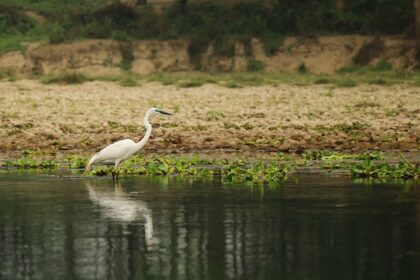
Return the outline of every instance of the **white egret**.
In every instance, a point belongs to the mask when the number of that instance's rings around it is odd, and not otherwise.
[[[151,124],[149,122],[149,117],[154,113],[159,113],[167,115],[172,115],[172,114],[161,110],[157,108],[150,108],[146,113],[144,117],[144,125],[146,129],[146,133],[142,139],[137,143],[130,139],[124,139],[116,142],[106,147],[93,156],[89,161],[87,166],[85,170],[85,173],[90,169],[92,165],[96,163],[113,164],[115,165],[112,175],[113,179],[118,179],[118,170],[122,162],[134,154],[144,146],[148,140],[151,134],[152,128]]]

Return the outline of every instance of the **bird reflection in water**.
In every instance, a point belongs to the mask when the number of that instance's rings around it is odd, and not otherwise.
[[[147,245],[155,244],[157,240],[153,236],[153,220],[151,214],[151,210],[148,208],[146,203],[137,199],[135,200],[130,198],[124,191],[120,182],[114,183],[114,187],[102,186],[94,186],[91,182],[87,181],[86,184],[89,194],[89,198],[95,203],[100,206],[100,210],[103,216],[109,219],[125,223],[142,222],[144,223],[145,235],[145,240]]]

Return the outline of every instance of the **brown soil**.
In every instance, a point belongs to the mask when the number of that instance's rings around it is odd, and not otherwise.
[[[212,152],[269,153],[284,151],[302,151],[306,149],[326,149],[356,151],[371,149],[389,150],[393,149],[416,150],[420,148],[420,89],[402,85],[389,87],[367,85],[350,88],[333,88],[321,85],[300,87],[290,85],[253,87],[232,89],[211,85],[194,88],[179,88],[175,86],[164,86],[156,83],[135,87],[122,87],[115,83],[105,82],[91,82],[80,85],[45,85],[33,80],[23,80],[15,82],[0,82],[0,151],[5,155],[21,152],[26,149],[38,150],[44,153],[91,153],[114,141],[125,138],[140,139],[143,133],[142,121],[144,112],[150,107],[155,106],[174,112],[173,116],[155,115],[151,121],[155,127],[151,139],[144,149],[165,154],[197,152],[204,153]]]
[[[362,65],[376,65],[385,61],[396,70],[410,70],[418,68],[416,54],[415,40],[406,38],[402,36],[387,36],[378,38],[370,36],[350,35],[346,36],[322,36],[314,38],[300,37],[286,37],[275,53],[268,56],[265,51],[263,43],[256,38],[246,43],[236,42],[234,56],[221,56],[215,52],[214,46],[210,45],[200,59],[201,69],[213,72],[242,72],[247,71],[250,61],[257,60],[264,66],[264,71],[269,73],[292,72],[303,68],[312,73],[326,73],[333,74],[343,67],[355,64]],[[190,42],[186,40],[140,40],[129,43],[105,39],[91,39],[59,44],[49,44],[43,41],[28,44],[25,52],[17,51],[8,53],[0,56],[0,72],[30,75],[43,75],[58,74],[64,72],[73,72],[96,76],[101,75],[109,75],[114,76],[124,73],[122,67],[126,68],[131,66],[130,71],[135,74],[146,74],[160,72],[170,72],[189,71],[194,69],[192,59],[189,54]]]

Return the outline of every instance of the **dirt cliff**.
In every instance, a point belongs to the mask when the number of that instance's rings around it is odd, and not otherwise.
[[[396,36],[391,36],[379,38],[368,36],[328,36],[313,38],[287,37],[275,52],[271,55],[266,54],[263,43],[255,38],[248,43],[236,42],[234,56],[219,56],[211,45],[201,57],[201,69],[205,71],[213,71],[236,72],[247,71],[249,61],[258,61],[264,65],[264,72],[291,72],[303,68],[312,73],[333,73],[341,68],[352,64],[367,65],[374,65],[382,61],[389,63],[394,69],[405,70],[410,70],[417,67],[415,41],[407,38]],[[59,44],[35,43],[29,44],[25,52],[11,52],[0,57],[0,70],[5,72],[44,75],[70,71],[91,75],[117,75],[127,71],[137,74],[145,74],[163,71],[167,72],[188,71],[194,69],[189,52],[190,43],[185,40],[146,40],[130,42],[124,42],[98,39]]]
[[[391,65],[394,69],[403,70],[411,70],[417,66],[415,46],[415,41],[404,37],[394,36],[379,38],[368,36],[328,36],[313,38],[288,37],[284,39],[283,43],[273,55],[267,55],[261,41],[254,39],[248,44],[242,43],[237,43],[235,47],[235,56],[231,57],[222,57],[215,55],[210,47],[201,60],[204,70],[223,71],[245,71],[250,58],[262,62],[265,66],[264,71],[269,72],[292,72],[297,70],[302,67],[306,70],[313,73],[322,73],[331,74],[342,68],[353,64],[364,65],[375,65],[381,61],[385,61]]]

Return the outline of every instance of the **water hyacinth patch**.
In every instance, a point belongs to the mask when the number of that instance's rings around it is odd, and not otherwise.
[[[11,160],[6,160],[3,165],[3,167],[10,168],[35,169],[52,169],[56,167],[56,163],[54,161],[48,160],[37,160],[30,158],[21,158],[23,159]]]
[[[241,160],[202,160],[197,158],[192,160],[163,158],[158,158],[150,160],[135,158],[131,161],[127,161],[120,167],[120,175],[143,175],[164,176],[168,175],[177,176],[219,176],[226,182],[252,181],[253,182],[277,182],[285,178],[293,169],[289,166],[275,162],[266,163],[262,161],[255,163],[246,163]],[[95,176],[104,176],[109,175],[113,172],[113,167],[97,167],[89,173]],[[133,162],[138,163],[133,165]]]
[[[351,154],[327,151],[312,151],[299,155],[280,154],[270,159],[255,161],[247,161],[240,159],[204,159],[197,156],[192,157],[178,158],[166,156],[155,156],[145,157],[136,155],[123,162],[119,170],[120,176],[171,176],[218,177],[225,183],[246,182],[270,184],[276,184],[287,178],[290,174],[310,170],[323,173],[329,173],[333,170],[340,170],[341,174],[351,174],[353,178],[376,178],[389,180],[393,179],[410,180],[419,178],[420,170],[419,163],[411,163],[400,153],[400,162],[394,163],[387,161],[381,152],[366,152],[358,154]],[[2,161],[1,167],[5,169],[11,168],[24,169],[50,169],[71,170],[81,173],[86,166],[88,158],[80,155],[69,155],[63,160],[39,160],[26,156],[20,159]],[[92,176],[110,176],[114,170],[114,166],[97,165],[87,175]]]
[[[380,178],[384,179],[388,178],[397,179],[418,179],[420,174],[420,166],[413,166],[404,161],[401,161],[397,164],[392,164],[384,162],[374,162],[370,160],[366,160],[350,167],[351,172],[353,177],[370,178]]]

